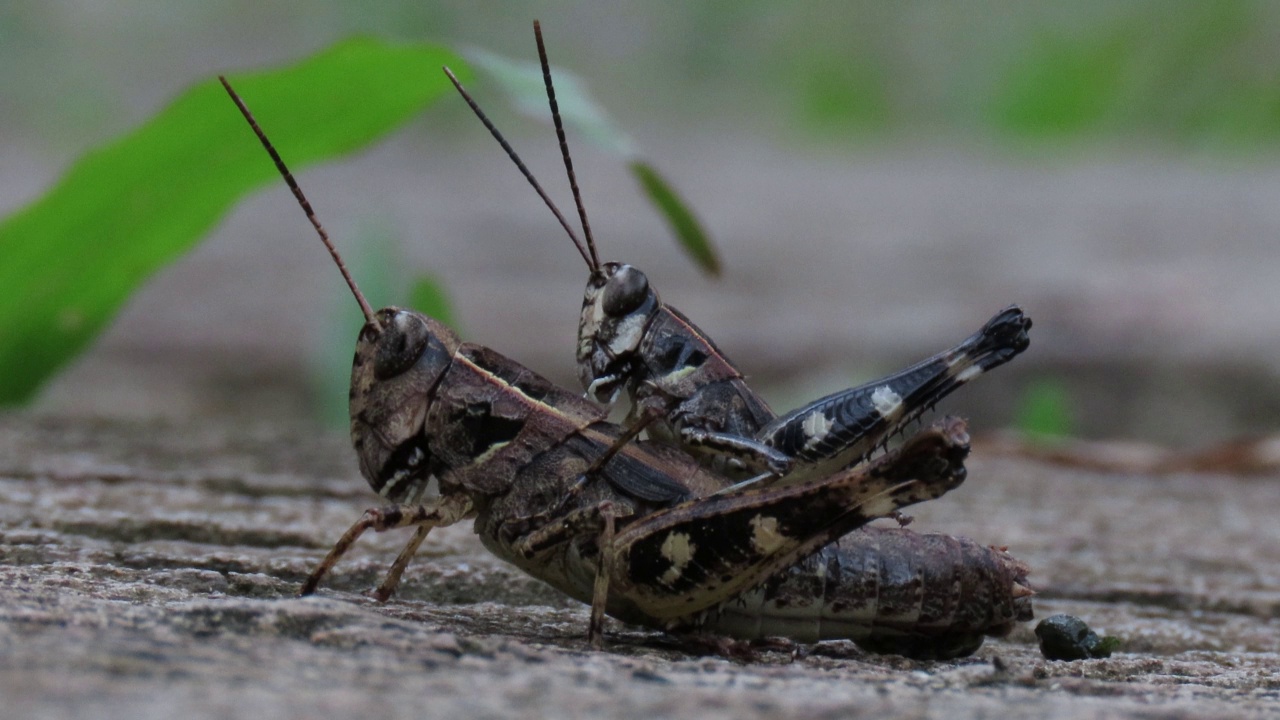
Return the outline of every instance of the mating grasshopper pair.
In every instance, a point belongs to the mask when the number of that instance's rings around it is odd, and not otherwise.
[[[590,390],[598,397],[628,387],[639,410],[626,428],[606,421],[606,411],[489,349],[465,343],[430,317],[394,307],[374,312],[363,299],[293,178],[226,80],[225,84],[328,247],[366,315],[353,364],[351,395],[352,437],[364,476],[390,506],[369,510],[343,537],[302,587],[309,594],[363,532],[413,526],[415,533],[375,594],[386,600],[430,529],[470,518],[487,549],[592,607],[589,637],[598,646],[604,614],[669,631],[711,631],[746,638],[783,634],[802,641],[845,636],[874,649],[935,658],[961,656],[1030,614],[1025,566],[1005,554],[964,539],[870,528],[836,543],[871,520],[943,494],[964,481],[968,439],[963,421],[947,417],[872,461],[870,451],[956,386],[1025,349],[1027,320],[1012,308],[962,346],[878,383],[840,393],[777,419],[700,331],[654,295],[637,269],[595,262],[584,306],[579,358]],[[558,133],[564,143],[539,32],[538,42]],[[709,449],[707,468],[685,449]],[[653,324],[654,312],[685,325]],[[438,480],[439,496],[426,497],[430,479]],[[745,414],[734,398],[758,401]],[[634,439],[647,424],[656,440]]]

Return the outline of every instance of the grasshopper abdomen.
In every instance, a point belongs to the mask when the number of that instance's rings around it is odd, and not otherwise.
[[[999,637],[1008,633],[1017,622],[1031,619],[1031,591],[1027,584],[1028,567],[1002,550],[985,546],[967,538],[889,528],[865,527],[771,577],[768,581],[728,603],[701,623],[700,629],[748,639],[782,636],[802,642],[849,638],[866,650],[924,659],[947,659],[972,654],[987,636]]]

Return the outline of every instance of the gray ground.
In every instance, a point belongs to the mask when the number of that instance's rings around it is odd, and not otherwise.
[[[517,714],[568,717],[1004,717],[1013,712],[1040,717],[1259,717],[1280,711],[1278,532],[1273,516],[1280,492],[1275,482],[1208,475],[1128,476],[1071,471],[977,445],[966,485],[942,500],[915,509],[916,525],[1006,545],[1034,567],[1039,617],[1063,611],[1082,616],[1098,631],[1123,637],[1124,649],[1110,659],[1067,663],[1042,660],[1028,624],[962,662],[926,663],[866,655],[846,642],[821,644],[797,659],[771,651],[750,665],[686,654],[652,633],[613,626],[605,653],[585,648],[585,610],[488,556],[464,526],[434,534],[407,575],[401,596],[383,606],[364,598],[405,536],[372,537],[361,543],[317,598],[294,599],[299,581],[369,501],[343,441],[265,427],[71,420],[17,413],[0,419],[0,689],[9,717],[312,717],[316,716],[495,717]]]

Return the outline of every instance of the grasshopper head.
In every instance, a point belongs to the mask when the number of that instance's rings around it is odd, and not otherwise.
[[[577,356],[580,378],[589,395],[600,402],[611,404],[623,386],[634,363],[649,320],[660,305],[659,297],[650,287],[646,275],[634,266],[618,263],[605,263],[590,275],[585,291],[580,322]]]
[[[435,320],[415,311],[390,307],[377,311],[376,322],[367,322],[359,334],[353,364],[349,397],[352,442],[357,452],[362,473],[376,492],[392,502],[410,501],[425,490],[433,465],[423,425],[434,388],[448,368],[460,342],[453,332]]]

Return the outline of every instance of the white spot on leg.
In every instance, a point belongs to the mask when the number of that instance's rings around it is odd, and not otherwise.
[[[824,440],[833,427],[833,423],[826,418],[822,411],[816,410],[805,417],[802,423],[802,429],[806,437],[804,449],[808,450],[812,449]]]
[[[959,382],[967,382],[983,374],[984,370],[979,365],[974,365],[965,369],[956,375],[956,380]]]
[[[752,528],[752,547],[762,555],[771,555],[785,544],[787,538],[779,531],[777,517],[758,515],[749,520]]]
[[[871,402],[873,406],[883,417],[888,418],[898,411],[902,406],[902,397],[888,386],[884,385],[876,388],[871,395]]]
[[[660,548],[660,555],[672,563],[671,567],[661,577],[662,582],[669,585],[679,579],[685,569],[693,559],[697,547],[686,533],[672,532],[666,538]]]
[[[871,499],[863,504],[860,510],[867,517],[875,518],[888,516],[893,512],[898,509],[899,506],[895,499],[886,494]]]

